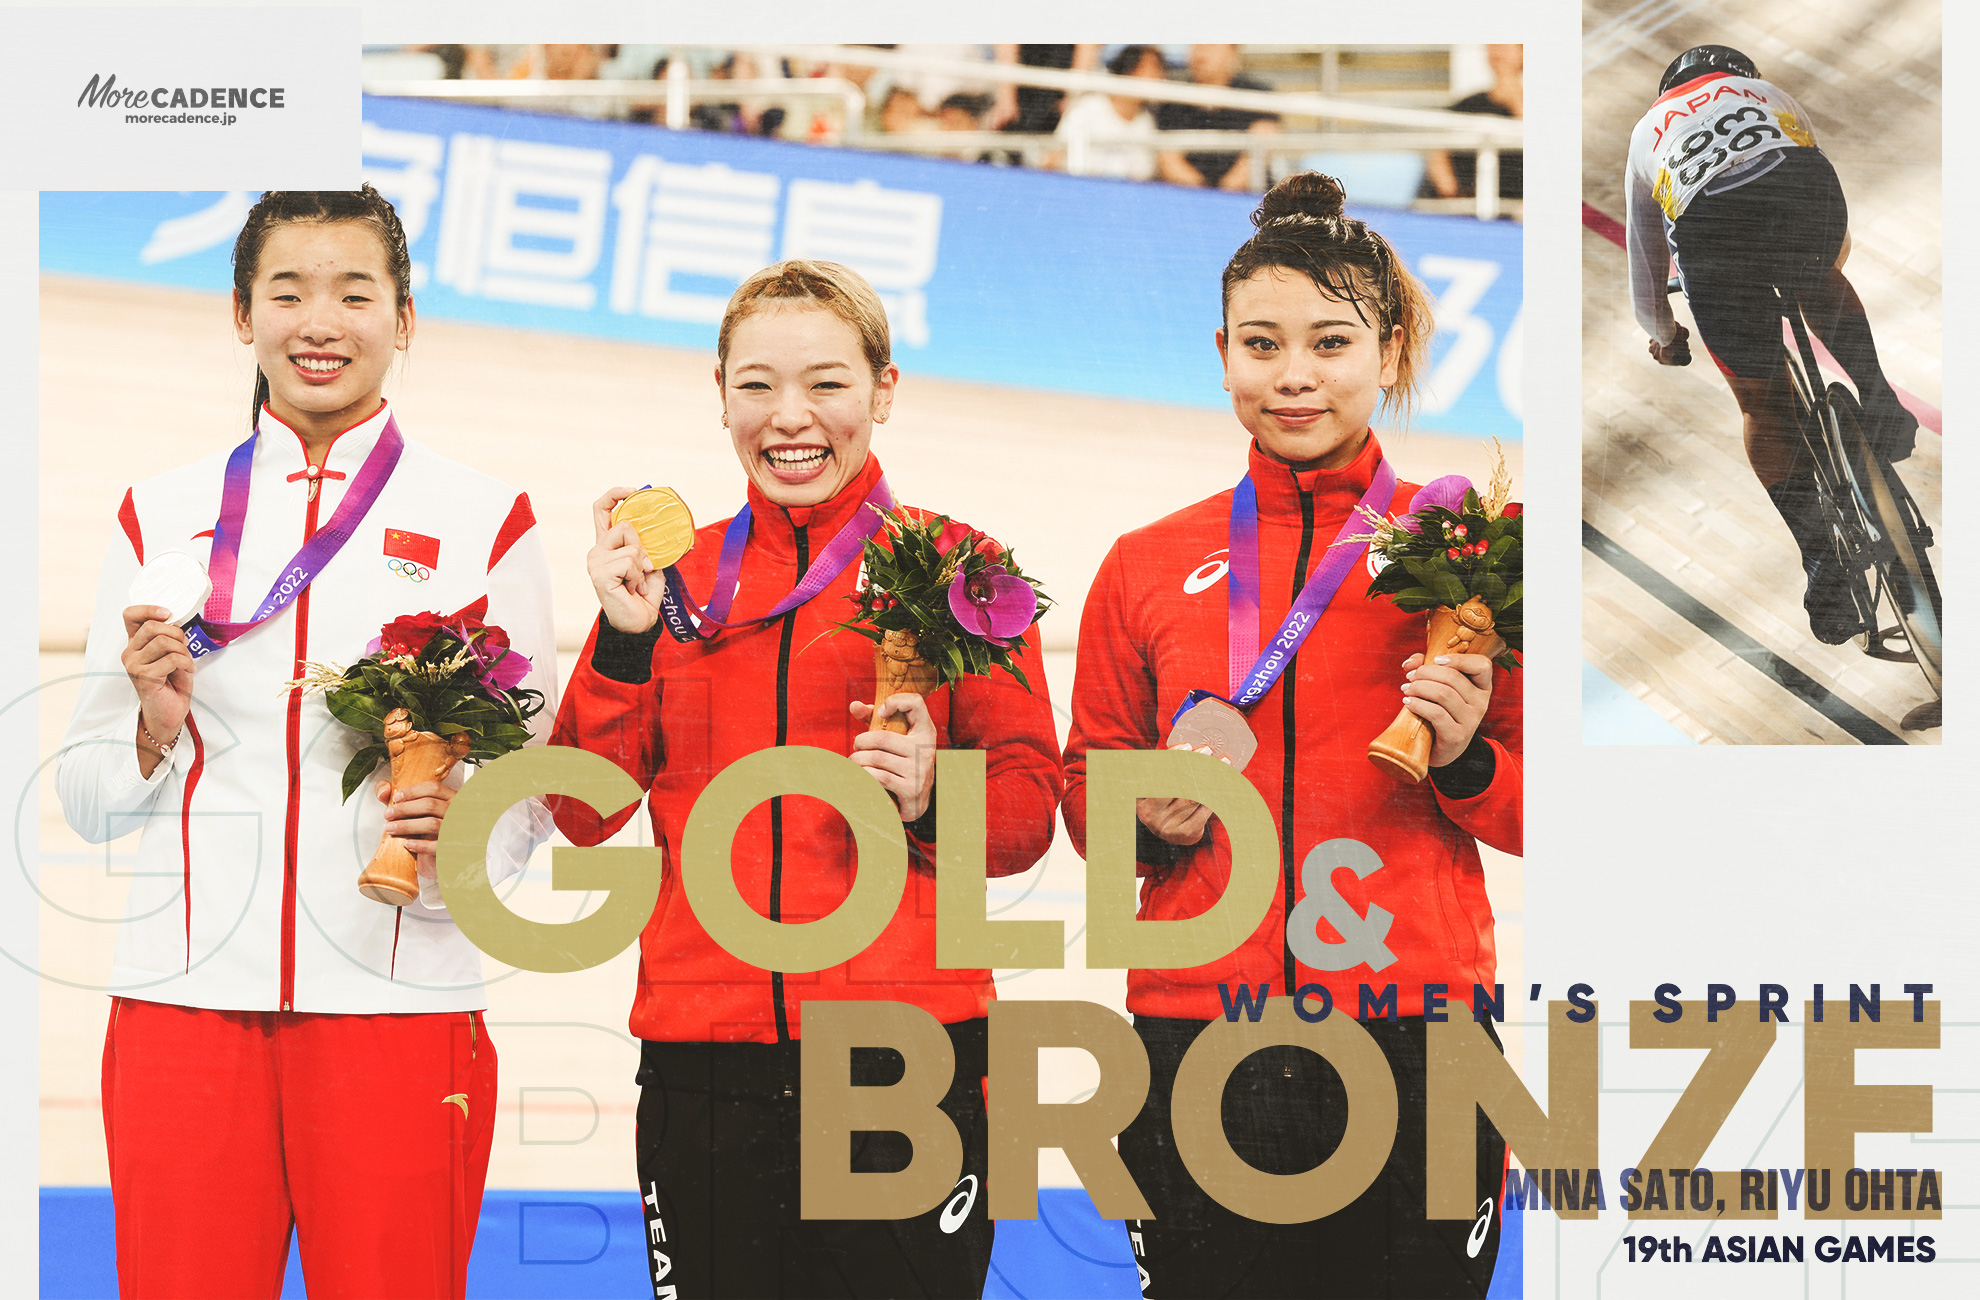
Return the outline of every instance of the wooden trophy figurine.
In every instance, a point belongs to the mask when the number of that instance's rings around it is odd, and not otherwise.
[[[443,780],[470,750],[471,742],[465,734],[449,737],[412,729],[409,712],[401,707],[385,715],[384,734],[390,756],[392,788],[396,791]],[[409,906],[419,898],[420,889],[415,856],[405,845],[404,839],[387,831],[357,885],[366,898],[395,907]]]
[[[1458,607],[1441,606],[1429,612],[1425,663],[1445,654],[1478,654],[1494,659],[1507,648],[1495,629],[1494,612],[1475,595]],[[1428,774],[1434,736],[1431,726],[1405,706],[1386,730],[1368,744],[1368,757],[1376,766],[1405,781],[1417,784]]]
[[[909,729],[908,718],[902,714],[894,714],[883,721],[879,717],[879,708],[889,696],[899,693],[916,693],[926,698],[940,684],[936,667],[921,656],[918,649],[919,636],[914,631],[888,630],[875,650],[876,677],[874,702],[875,716],[868,730],[906,734]]]

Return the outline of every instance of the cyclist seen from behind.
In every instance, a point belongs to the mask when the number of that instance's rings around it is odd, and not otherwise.
[[[1627,237],[1630,284],[1636,319],[1651,337],[1649,352],[1662,365],[1686,365],[1690,359],[1687,331],[1671,315],[1667,286],[1668,261],[1673,259],[1698,330],[1740,405],[1748,461],[1797,542],[1808,583],[1804,604],[1814,636],[1837,645],[1862,630],[1850,583],[1818,507],[1815,482],[1793,422],[1776,288],[1799,297],[1805,318],[1853,381],[1863,408],[1865,435],[1893,461],[1910,456],[1918,425],[1882,373],[1863,306],[1840,269],[1849,251],[1847,207],[1834,170],[1817,144],[1808,117],[1789,94],[1761,78],[1752,60],[1728,46],[1702,45],[1679,54],[1663,75],[1658,97],[1632,132],[1627,165]]]

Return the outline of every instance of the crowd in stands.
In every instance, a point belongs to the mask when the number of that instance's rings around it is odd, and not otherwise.
[[[1313,166],[1348,176],[1350,192],[1400,205],[1421,200],[1460,200],[1472,196],[1478,172],[1475,153],[1459,150],[1372,152],[1256,151],[1241,137],[1230,150],[1163,148],[1163,133],[1219,131],[1240,137],[1281,131],[1281,115],[1255,108],[1216,107],[1164,100],[1157,86],[1074,92],[943,72],[875,67],[854,61],[807,61],[750,52],[687,47],[682,56],[691,80],[757,82],[728,100],[696,94],[687,122],[695,129],[829,143],[847,139],[841,104],[829,97],[763,93],[765,79],[832,77],[859,87],[867,109],[856,142],[868,145],[905,144],[912,135],[916,151],[988,163],[1025,164],[1119,179],[1257,192],[1285,172]],[[548,45],[391,46],[367,50],[367,77],[648,81],[666,78],[674,47],[663,45]],[[1292,88],[1257,74],[1238,45],[957,45],[866,46],[955,63],[997,63],[1255,91]],[[1417,92],[1410,105],[1521,117],[1521,46],[1450,46],[1450,74],[1440,91]],[[653,102],[572,101],[568,111],[649,121],[665,120],[659,88]],[[1518,150],[1500,152],[1500,196],[1518,200],[1523,182]],[[983,135],[1008,133],[1010,147],[984,147]],[[973,138],[950,147],[933,136],[968,132]],[[1254,174],[1269,152],[1271,175]]]

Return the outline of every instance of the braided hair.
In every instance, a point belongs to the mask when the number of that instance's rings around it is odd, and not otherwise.
[[[1338,180],[1316,172],[1300,172],[1281,181],[1268,192],[1250,218],[1257,231],[1233,256],[1222,274],[1222,298],[1226,323],[1234,287],[1271,268],[1284,268],[1305,275],[1322,292],[1352,304],[1361,318],[1372,326],[1385,349],[1396,326],[1402,329],[1396,356],[1396,383],[1384,392],[1384,405],[1405,420],[1418,395],[1427,369],[1428,347],[1434,328],[1429,296],[1385,239],[1361,221],[1344,215],[1345,191]]]
[[[355,191],[266,191],[248,214],[233,251],[234,298],[237,312],[246,313],[252,300],[252,287],[265,243],[276,226],[295,223],[325,224],[349,221],[365,224],[378,238],[385,252],[386,268],[395,283],[395,307],[402,313],[410,301],[411,265],[406,235],[395,208],[368,182]],[[258,365],[249,424],[253,428],[271,392],[267,378]]]

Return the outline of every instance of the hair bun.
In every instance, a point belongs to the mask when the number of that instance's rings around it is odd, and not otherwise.
[[[1251,217],[1253,224],[1261,230],[1273,224],[1309,220],[1337,220],[1344,214],[1345,192],[1340,182],[1331,176],[1309,171],[1289,176],[1271,188]]]

